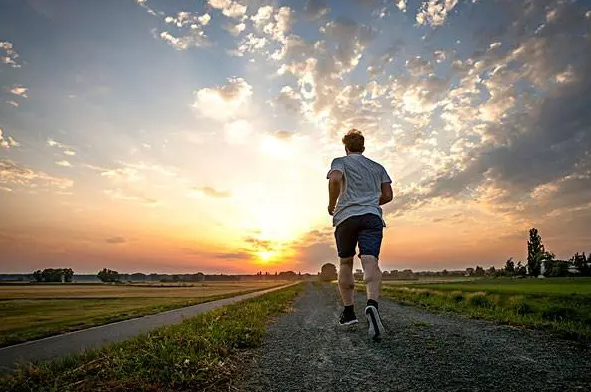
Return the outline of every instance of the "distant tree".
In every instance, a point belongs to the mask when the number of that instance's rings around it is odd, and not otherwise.
[[[104,270],[99,271],[97,275],[98,278],[103,282],[119,282],[120,280],[120,276],[118,272],[116,271],[105,268],[102,269]]]
[[[333,281],[337,279],[338,275],[337,274],[337,270],[335,265],[331,263],[326,263],[321,267],[320,276],[320,280],[327,282]]]
[[[535,277],[540,275],[542,263],[545,257],[544,253],[545,253],[544,245],[542,244],[542,240],[537,229],[532,227],[529,232],[528,249],[528,253],[527,266],[528,274]]]
[[[493,266],[492,266],[486,270],[486,275],[493,276],[495,276],[496,272],[496,268]]]
[[[484,276],[485,274],[485,273],[484,269],[480,266],[476,266],[473,276],[480,277]]]
[[[43,279],[42,271],[40,270],[35,270],[32,275],[36,282],[41,282]]]
[[[504,270],[506,276],[511,276],[515,275],[515,264],[512,257],[506,261],[506,262]]]
[[[470,267],[466,268],[466,275],[469,276],[473,276],[474,274],[474,268]]]
[[[445,269],[443,269],[442,273],[441,271],[441,276],[448,276],[449,274],[449,272]]]
[[[71,268],[64,268],[66,269],[62,269],[65,283],[66,282],[71,283],[73,278],[74,272]]]
[[[517,265],[515,270],[515,274],[518,276],[525,277],[527,274],[527,269],[525,265],[520,261],[519,261]]]
[[[579,272],[580,276],[591,276],[591,254],[587,258],[584,252],[582,255],[577,252],[571,259],[572,264],[578,272]]]

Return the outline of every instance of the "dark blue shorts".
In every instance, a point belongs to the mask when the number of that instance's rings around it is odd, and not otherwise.
[[[335,230],[335,235],[338,254],[339,258],[346,258],[355,256],[356,246],[359,245],[359,255],[372,255],[378,258],[379,256],[383,233],[383,220],[377,215],[371,214],[362,215],[349,217],[338,225]]]

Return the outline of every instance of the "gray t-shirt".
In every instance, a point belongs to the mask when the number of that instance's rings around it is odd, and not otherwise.
[[[371,160],[360,154],[355,153],[342,157],[336,158],[332,161],[330,170],[327,175],[327,179],[333,171],[340,171],[343,175],[343,183],[333,217],[333,226],[337,226],[346,219],[352,216],[363,215],[369,213],[375,214],[382,217],[382,210],[379,204],[379,200],[381,195],[381,184],[392,182],[383,166]]]

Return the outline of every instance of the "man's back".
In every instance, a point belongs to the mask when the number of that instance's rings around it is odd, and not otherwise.
[[[333,171],[340,171],[343,175],[343,183],[333,218],[333,225],[336,226],[349,217],[371,213],[382,217],[382,211],[380,207],[381,184],[391,181],[383,166],[373,161],[358,153],[354,153],[346,156],[337,158],[333,160],[329,174]]]

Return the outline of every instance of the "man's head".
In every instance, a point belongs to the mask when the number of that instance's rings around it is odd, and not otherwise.
[[[365,148],[364,145],[364,137],[360,131],[356,129],[352,129],[343,137],[342,141],[345,146],[345,149],[348,156],[351,153],[363,153]]]

